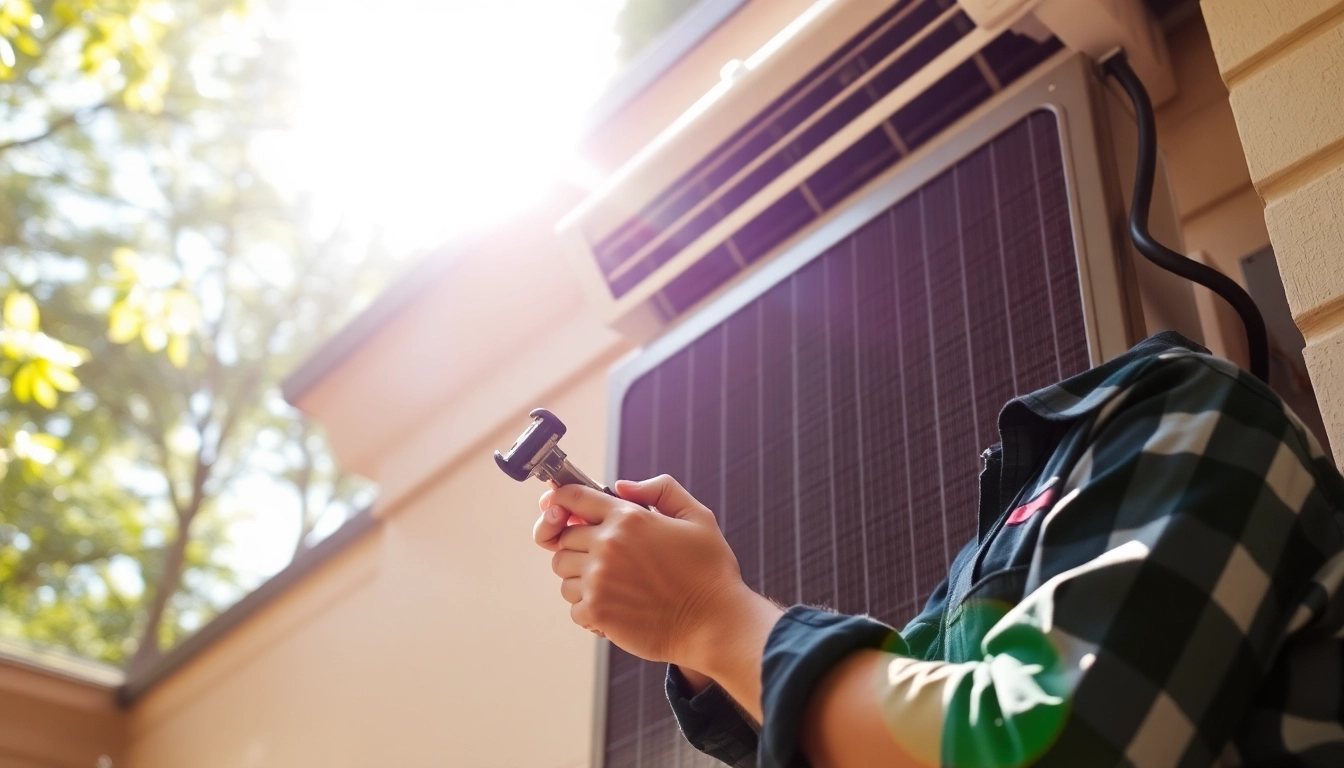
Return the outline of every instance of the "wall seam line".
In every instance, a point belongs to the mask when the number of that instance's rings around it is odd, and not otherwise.
[[[1308,344],[1319,338],[1330,335],[1344,325],[1344,294],[1335,297],[1295,318],[1295,322]]]
[[[1285,198],[1303,189],[1344,165],[1344,135],[1340,137],[1280,171],[1267,177],[1256,184],[1256,189],[1267,206]]]
[[[1235,86],[1254,76],[1294,51],[1320,36],[1330,31],[1344,20],[1344,2],[1305,21],[1247,58],[1238,65],[1223,73],[1223,79],[1230,92]]]

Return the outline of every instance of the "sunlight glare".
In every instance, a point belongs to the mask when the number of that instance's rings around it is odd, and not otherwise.
[[[277,171],[295,187],[312,191],[318,204],[339,216],[380,227],[397,246],[414,249],[432,247],[463,231],[496,222],[537,197],[569,164],[587,111],[613,75],[617,42],[612,23],[624,0],[407,0],[378,4],[340,0],[298,0],[286,20],[298,42],[300,80],[297,129],[282,146],[266,153]]]

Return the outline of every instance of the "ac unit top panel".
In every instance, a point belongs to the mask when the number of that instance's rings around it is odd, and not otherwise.
[[[658,162],[640,158],[561,225],[562,234],[588,270],[597,273],[609,316],[617,322],[636,305],[649,304],[666,320],[684,312],[872,180],[1059,49],[1056,39],[1040,41],[1010,32],[992,36],[977,28],[952,0],[902,0],[890,6],[755,114],[738,113],[736,129],[723,131],[727,102],[712,104],[689,122],[716,122],[723,138],[698,149],[682,141],[677,158],[656,141]],[[751,76],[769,74],[770,56]],[[680,161],[680,171],[669,174],[669,159]],[[888,113],[880,110],[894,99],[898,106]],[[745,77],[732,88],[750,85]]]

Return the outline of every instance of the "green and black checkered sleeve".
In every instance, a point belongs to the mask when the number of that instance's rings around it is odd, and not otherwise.
[[[1062,704],[1070,711],[1040,765],[1206,765],[1255,744],[1233,744],[1240,736],[1255,742],[1262,728],[1245,728],[1248,713],[1259,706],[1279,656],[1290,654],[1295,615],[1299,632],[1340,602],[1337,590],[1310,605],[1311,585],[1337,561],[1341,548],[1339,479],[1311,438],[1267,388],[1233,366],[1202,355],[1178,353],[1156,361],[1098,412],[1089,446],[1064,483],[1063,496],[1044,523],[1028,579],[1029,595],[1012,620],[986,637],[986,653],[1011,652],[1014,623],[1040,629],[1056,651],[1055,670],[1066,690]],[[1323,668],[1338,704],[1341,687],[1338,664]],[[1293,704],[1285,699],[1278,708],[1286,714]]]
[[[1341,548],[1341,482],[1310,438],[1270,391],[1233,367],[1205,356],[1177,353],[1147,360],[1079,428],[1088,430],[1087,448],[1069,470],[1058,502],[1047,513],[1029,570],[1025,598],[1017,606],[994,613],[976,659],[958,664],[890,657],[880,704],[893,736],[921,763],[951,766],[1206,766],[1241,754],[1294,755],[1305,765],[1344,765],[1344,730],[1338,726],[1344,698],[1339,637]],[[1314,634],[1316,660],[1295,658],[1300,645]],[[976,605],[959,606],[960,620],[974,621]]]

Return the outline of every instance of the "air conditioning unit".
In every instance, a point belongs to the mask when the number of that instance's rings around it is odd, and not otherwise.
[[[575,262],[612,324],[644,345],[611,371],[608,480],[672,474],[716,513],[749,586],[782,603],[822,604],[901,625],[918,611],[962,544],[974,535],[979,453],[997,440],[997,413],[1007,400],[1111,359],[1151,332],[1173,328],[1198,341],[1201,330],[1191,287],[1133,254],[1125,229],[1138,137],[1127,103],[1097,72],[1098,53],[1122,42],[1154,91],[1171,90],[1160,41],[1138,3],[1067,0],[1009,4],[907,0],[893,5],[840,0],[819,3],[761,53],[729,72],[721,85],[559,226]],[[676,730],[662,692],[663,669],[603,643],[598,658],[594,767],[695,765],[699,759]],[[1183,246],[1164,167],[1160,162],[1151,225],[1154,236],[1179,252]]]
[[[1175,90],[1160,29],[1138,0],[820,0],[751,57],[725,65],[722,80],[556,227],[589,295],[611,326],[640,343],[652,339],[702,301],[737,280],[836,213],[855,192],[889,169],[918,162],[931,139],[1011,91],[1020,77],[1063,48],[1096,57],[1122,46],[1159,104]]]

